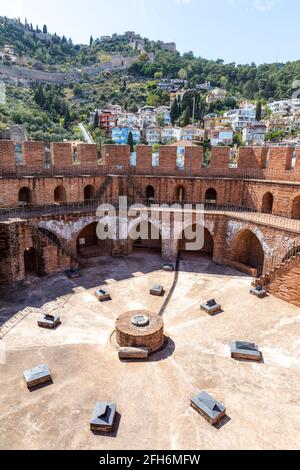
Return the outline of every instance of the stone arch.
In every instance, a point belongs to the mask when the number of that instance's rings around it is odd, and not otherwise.
[[[96,195],[95,187],[92,185],[86,185],[84,189],[84,201],[86,201],[95,199]]]
[[[300,219],[300,195],[293,200],[292,207],[292,218],[296,219]]]
[[[32,203],[32,191],[27,187],[22,187],[19,191],[18,196],[18,200],[20,205],[28,204]]]
[[[273,211],[273,208],[274,198],[272,193],[270,192],[266,192],[268,193],[265,193],[262,199],[262,202],[261,211],[265,213],[270,213],[270,215]]]
[[[175,201],[178,203],[183,203],[185,201],[186,195],[186,191],[184,186],[180,185],[176,187],[175,192]]]
[[[146,197],[148,200],[155,199],[155,189],[152,185],[148,185],[146,189]]]
[[[214,240],[213,236],[207,227],[195,223],[191,226],[186,228],[191,229],[195,234],[194,239],[189,239],[186,235],[186,229],[183,230],[180,237],[178,241],[178,248],[180,253],[186,252],[203,255],[213,258],[214,254]],[[191,249],[188,249],[188,244],[192,244],[196,242],[196,229],[199,227],[203,229],[203,237],[200,242],[202,246],[198,248],[197,245],[195,250]]]
[[[111,240],[109,236],[106,240],[101,240],[98,236],[98,228],[99,222],[95,221],[86,225],[79,233],[76,240],[77,248],[77,255],[82,258],[93,258],[103,256],[109,256],[111,253]]]
[[[235,236],[232,243],[232,260],[236,263],[237,267],[240,267],[242,271],[254,274],[260,276],[263,272],[265,256],[264,252],[263,247],[259,239],[251,230],[247,229],[241,229]]]
[[[161,231],[159,225],[155,223],[147,218],[140,218],[132,220],[129,224],[128,230],[129,242],[131,245],[132,249],[144,249],[156,251],[162,251],[162,240]],[[142,234],[138,239],[135,239],[135,232]]]
[[[25,275],[30,275],[37,274],[38,269],[37,252],[35,248],[33,247],[29,247],[31,248],[27,248],[24,252],[24,265]]]
[[[67,198],[66,193],[64,186],[60,185],[56,187],[54,191],[54,201],[58,203],[62,203],[67,202]]]
[[[217,203],[217,191],[213,188],[208,188],[205,194],[205,204],[211,204],[216,205]]]

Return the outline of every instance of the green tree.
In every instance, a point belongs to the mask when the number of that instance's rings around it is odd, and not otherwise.
[[[94,41],[93,37],[91,35],[90,37],[90,47],[93,45]]]
[[[259,101],[257,102],[256,111],[256,121],[261,121],[262,117],[262,106],[261,101]]]
[[[64,120],[64,128],[67,130],[69,130],[71,122],[71,117],[68,106],[67,105],[65,109]]]
[[[171,116],[171,121],[173,125],[178,121],[180,115],[180,111],[177,99],[176,97],[175,99],[172,103],[170,112]]]
[[[134,143],[132,131],[130,131],[128,135],[128,141],[127,143],[130,147],[130,151],[131,153],[134,152]]]
[[[43,27],[43,33],[46,34],[48,33],[47,27],[45,24]]]
[[[98,111],[96,111],[94,117],[94,121],[93,126],[95,130],[98,126],[99,128],[99,115]]]

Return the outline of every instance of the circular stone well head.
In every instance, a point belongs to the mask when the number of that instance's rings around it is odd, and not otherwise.
[[[147,348],[150,353],[156,351],[162,347],[165,341],[164,332],[164,323],[162,317],[155,313],[144,310],[137,310],[124,313],[117,318],[116,325],[116,342],[119,347],[134,347],[138,348],[140,347]]]
[[[144,327],[148,325],[149,325],[150,321],[149,317],[145,315],[141,314],[140,315],[136,315],[132,317],[131,321],[134,326],[140,327]]]

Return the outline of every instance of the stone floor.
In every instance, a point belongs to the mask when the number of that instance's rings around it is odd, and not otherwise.
[[[137,252],[125,259],[104,260],[101,265],[84,271],[81,278],[71,281],[63,275],[29,281],[25,287],[13,292],[1,290],[0,321],[4,322],[25,306],[34,308],[0,342],[0,348],[6,349],[6,364],[0,366],[0,449],[183,449],[298,449],[300,445],[300,313],[298,309],[273,297],[259,300],[249,294],[250,279],[231,269],[216,265],[206,258],[185,257],[181,262],[179,276],[161,271],[161,260],[158,254]],[[116,317],[123,312],[140,308],[164,312],[166,335],[170,338],[168,348],[152,356],[149,362],[121,363],[110,341]],[[189,406],[190,398],[200,390],[205,390],[227,406],[227,418],[217,427],[212,427]],[[119,413],[114,434],[107,436],[94,436],[89,429],[89,422],[95,402],[101,400],[115,400]],[[233,361],[230,357],[230,342],[234,339],[256,341],[263,352],[264,363],[259,364]],[[24,370],[47,362],[52,373],[53,384],[30,393],[25,386],[22,375]],[[51,301],[50,309],[55,308],[57,297],[63,297],[59,311],[63,325],[54,331],[42,330],[37,327],[38,308]],[[211,318],[200,310],[200,302],[215,297],[223,305],[224,313]],[[102,304],[98,303],[94,295],[95,287],[109,286],[113,301]],[[163,284],[167,291],[164,299],[149,296],[149,288],[156,282]]]

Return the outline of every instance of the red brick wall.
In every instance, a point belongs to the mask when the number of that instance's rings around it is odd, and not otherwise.
[[[203,165],[203,147],[187,147],[185,150],[185,169],[188,173],[191,169],[193,175],[194,174],[197,175],[202,167]]]
[[[242,170],[257,170],[265,168],[266,159],[267,155],[267,149],[264,147],[242,147],[239,149],[238,160],[238,168]]]
[[[115,167],[119,167],[120,166],[124,168],[129,168],[130,164],[130,147],[126,145],[104,145],[103,148],[102,158],[104,163],[107,167],[109,171]]]
[[[292,159],[293,155],[293,148],[289,147],[288,148],[284,147],[270,147],[268,157],[268,169],[271,170],[283,171],[292,169],[291,168]]]
[[[152,146],[137,146],[136,149],[136,166],[138,170],[145,170],[146,172],[152,170]]]
[[[67,168],[73,165],[73,161],[72,144],[70,143],[52,143],[51,146],[52,161],[53,165],[57,168]]]
[[[11,141],[0,140],[0,170],[7,171],[14,171],[16,167],[15,158],[15,146],[13,142]]]
[[[213,147],[212,150],[211,157],[210,168],[219,169],[225,169],[229,167],[230,148],[228,147]]]
[[[78,159],[82,166],[83,165],[92,165],[92,164],[96,165],[98,158],[98,149],[96,144],[79,144],[77,147],[77,151]]]
[[[176,171],[177,167],[177,147],[165,146],[161,146],[159,150],[159,169],[164,173],[171,172],[169,173]]]
[[[45,144],[42,142],[35,142],[27,141],[29,142],[24,142],[23,147],[23,153],[24,157],[25,165],[36,170],[43,170],[45,167]]]

